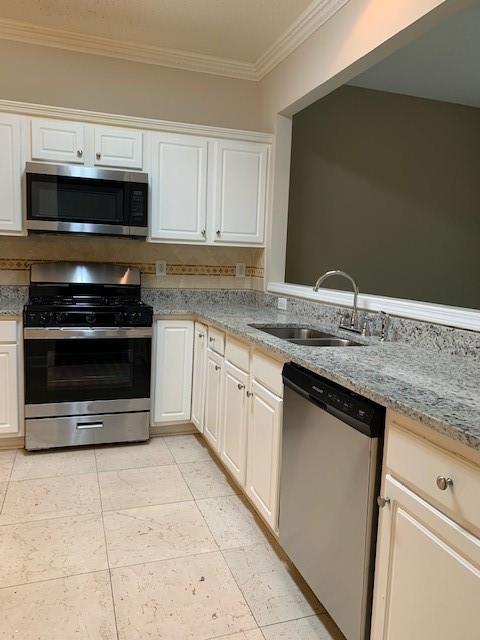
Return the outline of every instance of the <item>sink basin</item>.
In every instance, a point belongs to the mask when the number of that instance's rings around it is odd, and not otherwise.
[[[340,347],[361,346],[365,346],[362,344],[348,339],[338,338],[315,338],[311,339],[291,339],[287,341],[296,344],[305,346],[320,347]]]
[[[273,326],[252,324],[250,326],[266,333],[299,345],[317,347],[336,347],[363,346],[363,344],[314,329],[309,328],[282,326]]]
[[[250,325],[252,327],[279,338],[287,340],[307,340],[321,338],[321,339],[336,338],[331,334],[322,332],[311,328],[291,327],[286,326],[280,327],[276,326],[256,325]]]

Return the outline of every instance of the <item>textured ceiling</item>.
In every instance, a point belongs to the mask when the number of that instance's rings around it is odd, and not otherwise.
[[[312,0],[0,0],[0,17],[46,27],[160,47],[187,51],[245,62],[255,62],[304,10]]]

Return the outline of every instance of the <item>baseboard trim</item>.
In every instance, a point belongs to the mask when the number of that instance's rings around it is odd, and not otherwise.
[[[150,437],[173,435],[186,435],[199,433],[193,424],[194,423],[189,422],[187,423],[176,423],[157,425],[150,426]]]

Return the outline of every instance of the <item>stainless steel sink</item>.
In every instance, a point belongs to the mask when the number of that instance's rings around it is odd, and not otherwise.
[[[335,338],[332,334],[322,332],[311,328],[291,327],[286,326],[280,327],[276,326],[258,325],[253,324],[252,327],[264,332],[282,339],[289,340],[295,339],[296,340],[306,340],[316,338]]]
[[[310,328],[297,327],[260,325],[252,324],[250,326],[266,333],[298,345],[317,347],[336,347],[363,346],[363,344],[347,339],[338,337],[332,334],[327,333]]]
[[[365,346],[362,344],[348,339],[338,338],[315,338],[311,339],[291,339],[287,341],[299,345],[317,347],[340,347],[361,346]]]

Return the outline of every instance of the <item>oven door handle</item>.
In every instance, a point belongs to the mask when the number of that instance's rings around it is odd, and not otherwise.
[[[80,328],[36,328],[26,327],[24,330],[24,338],[27,339],[90,339],[97,339],[112,338],[116,339],[135,338],[148,338],[152,336],[152,327],[138,327],[88,328],[84,327]]]

